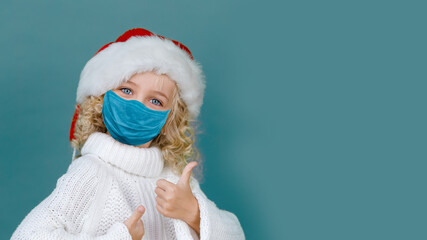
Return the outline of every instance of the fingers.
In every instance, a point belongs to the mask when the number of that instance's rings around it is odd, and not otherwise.
[[[165,210],[163,208],[160,204],[156,204],[156,209],[159,213],[164,214]]]
[[[145,212],[145,209],[141,204],[133,213],[129,219],[131,223],[131,224],[135,224],[140,220],[142,216]]]
[[[156,204],[157,202],[156,207],[157,211],[163,215],[168,216],[169,216],[167,211],[168,209],[168,205],[167,205],[165,200],[159,197],[156,197]]]
[[[156,181],[156,183],[157,187],[161,188],[163,191],[167,191],[169,189],[174,187],[174,184],[164,179],[160,179]]]
[[[178,182],[178,184],[188,185],[189,183],[189,179],[190,179],[193,168],[198,165],[198,162],[193,161],[189,163],[188,163],[185,167],[181,176]]]
[[[190,181],[192,171],[194,167],[198,165],[198,162],[194,161],[193,161],[189,163],[188,163],[183,170],[183,172],[180,178],[177,183],[178,184],[182,184],[184,185],[189,184],[189,179]],[[166,191],[173,189],[175,186],[175,184],[164,179],[158,179],[156,183],[157,187],[158,187]]]
[[[155,190],[155,192],[158,197],[165,198],[166,196],[166,191],[158,187],[156,187]]]
[[[159,197],[157,197],[155,198],[157,205],[160,205],[160,207],[164,208],[165,203],[166,203],[164,199]]]

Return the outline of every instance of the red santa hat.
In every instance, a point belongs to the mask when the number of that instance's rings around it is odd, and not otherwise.
[[[203,100],[205,85],[205,77],[202,71],[202,67],[193,57],[191,52],[186,46],[179,42],[153,33],[145,29],[140,28],[136,28],[127,31],[118,38],[115,42],[111,42],[102,47],[87,63],[81,72],[80,79],[77,90],[76,107],[73,117],[70,132],[70,142],[74,137],[75,124],[79,113],[79,105],[89,96],[99,96],[111,89],[117,88],[121,84],[129,80],[134,74],[152,70],[158,74],[166,74],[177,83],[180,93],[182,99],[188,107],[190,116],[194,119],[198,117]]]

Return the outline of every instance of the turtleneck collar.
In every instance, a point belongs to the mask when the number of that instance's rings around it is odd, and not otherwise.
[[[134,146],[121,143],[114,139],[113,137],[106,133],[98,132],[93,132],[88,138],[81,150],[81,155],[90,154],[95,154],[102,160],[115,166],[129,173],[144,177],[154,177],[159,175],[163,169],[164,165],[164,162],[160,148],[156,146],[152,146],[148,148],[141,148]]]

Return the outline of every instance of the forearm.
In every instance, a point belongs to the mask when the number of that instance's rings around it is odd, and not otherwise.
[[[243,230],[238,219],[235,214],[218,208],[215,203],[205,197],[202,191],[195,194],[195,195],[198,200],[200,212],[200,240],[215,239],[221,240],[223,239],[244,240],[245,238]]]
[[[189,214],[189,217],[185,221],[197,234],[200,239],[200,210],[198,202],[196,198],[194,199],[196,200],[194,206],[195,206],[194,209],[196,209],[193,214]]]

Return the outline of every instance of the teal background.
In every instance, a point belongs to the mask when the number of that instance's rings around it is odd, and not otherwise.
[[[204,158],[202,189],[220,208],[236,213],[248,239],[388,239],[427,239],[426,200],[426,5],[423,1],[236,1],[225,0],[205,1],[38,1],[17,1],[3,0],[0,4],[0,104],[0,239],[8,239],[27,213],[52,192],[59,177],[66,172],[72,153],[68,138],[79,75],[85,64],[101,46],[114,40],[127,29],[141,27],[184,43],[203,66],[207,79],[207,88],[201,115],[200,148]]]

